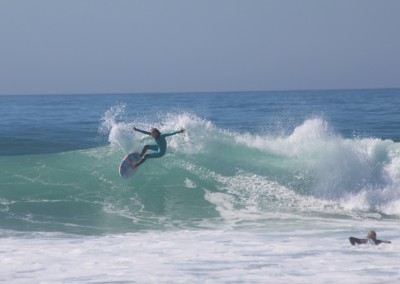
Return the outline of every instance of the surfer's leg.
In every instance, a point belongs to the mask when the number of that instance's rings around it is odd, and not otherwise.
[[[140,161],[135,164],[135,167],[137,167],[144,163],[147,160],[145,159],[152,158],[159,158],[163,156],[165,154],[163,154],[159,152],[154,152],[156,153],[145,154]]]
[[[143,158],[142,156],[142,159],[134,165],[134,169],[135,168],[139,166],[145,162],[146,158],[147,155],[146,154]]]
[[[142,157],[145,155],[146,151],[150,149],[150,150],[157,151],[159,150],[158,145],[154,144],[155,145],[145,145],[142,150],[140,154],[141,158]]]
[[[133,169],[135,169],[140,161],[137,163],[135,163],[129,160],[128,162],[127,160],[127,163],[129,166],[130,167]]]

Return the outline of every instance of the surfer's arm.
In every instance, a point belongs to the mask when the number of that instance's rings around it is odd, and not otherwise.
[[[170,133],[166,133],[162,134],[165,138],[166,137],[174,135],[179,133],[183,133],[186,131],[184,130],[186,129],[182,128],[178,131],[172,132]]]
[[[151,135],[151,133],[143,130],[141,130],[135,127],[133,127],[133,131],[134,130],[138,132],[140,132],[144,134]]]
[[[351,244],[352,245],[361,244],[365,244],[366,242],[366,240],[365,239],[361,239],[353,237],[350,237],[349,240]]]

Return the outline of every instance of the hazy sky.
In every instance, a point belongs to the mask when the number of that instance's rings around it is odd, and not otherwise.
[[[400,0],[259,0],[196,0],[141,0],[0,0],[0,94],[103,93],[274,90],[367,88],[400,88]]]

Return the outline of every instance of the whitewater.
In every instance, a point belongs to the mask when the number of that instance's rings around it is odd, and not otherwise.
[[[44,138],[20,146],[18,135],[13,135],[14,143],[7,143],[8,152],[0,156],[0,228],[1,254],[0,281],[11,283],[279,283],[393,283],[400,280],[399,250],[400,186],[400,146],[395,126],[399,121],[398,115],[387,102],[387,97],[395,99],[393,91],[375,91],[306,93],[208,94],[149,95],[148,102],[158,98],[159,111],[132,112],[131,103],[139,96],[99,96],[101,108],[84,117],[85,104],[91,104],[93,97],[89,96],[70,102],[78,116],[77,121],[90,125],[88,131],[80,124],[63,119],[63,126],[67,125],[67,138],[61,131],[55,134],[60,143],[53,147],[45,129],[55,126],[30,105],[30,120],[40,116],[45,127],[36,131],[36,136]],[[118,176],[118,165],[126,154],[153,142],[151,137],[132,131],[133,127],[148,129],[155,126],[165,133],[185,127],[186,133],[167,138],[168,150],[164,158],[147,160],[130,181]],[[391,240],[392,244],[352,247],[347,238],[351,236],[364,237],[369,230],[376,230],[378,238]],[[378,100],[389,115],[383,116],[373,115]],[[376,132],[368,133],[363,123],[373,129],[377,119],[383,120]],[[8,115],[8,126],[2,123],[3,133],[12,133],[11,119]],[[96,133],[91,141],[78,137],[86,131]],[[342,109],[355,109],[344,117],[336,118]],[[61,96],[49,105],[56,109],[57,100],[67,100],[66,96]],[[31,153],[25,153],[26,145],[31,145]],[[384,119],[394,122],[390,126]],[[43,96],[35,100],[47,100]],[[48,111],[47,116],[56,117]],[[313,103],[311,112],[308,103]]]

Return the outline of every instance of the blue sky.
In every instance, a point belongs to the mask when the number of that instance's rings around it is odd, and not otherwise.
[[[145,0],[141,1],[129,0],[0,0],[0,94],[118,93],[163,92],[245,91],[315,89],[377,88],[400,88],[400,16],[400,1],[394,0],[270,0],[211,0]]]

